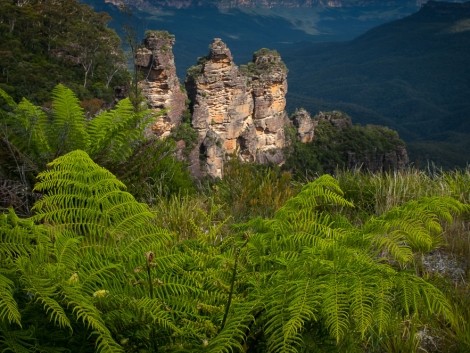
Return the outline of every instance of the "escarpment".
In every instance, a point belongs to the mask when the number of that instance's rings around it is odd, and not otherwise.
[[[184,85],[187,93],[182,90],[176,74],[172,49],[174,37],[167,32],[152,31],[147,34],[143,47],[138,50],[136,56],[136,66],[143,78],[138,84],[147,100],[150,108],[158,109],[164,113],[152,127],[152,132],[159,137],[169,136],[172,130],[180,124],[185,110],[185,101],[189,101],[190,122],[197,135],[194,147],[187,157],[192,175],[196,177],[207,176],[223,178],[225,162],[232,158],[247,162],[282,165],[285,161],[289,143],[286,134],[286,128],[295,130],[295,138],[302,144],[318,143],[315,132],[326,121],[336,132],[334,136],[349,135],[353,130],[351,121],[335,114],[320,114],[311,119],[309,112],[302,109],[296,111],[290,120],[286,114],[287,74],[288,70],[277,52],[269,49],[262,49],[254,53],[252,62],[237,67],[230,50],[221,39],[215,38],[210,46],[208,55],[199,59],[197,64],[188,69]],[[343,153],[346,164],[351,167],[363,166],[374,170],[393,169],[400,169],[406,164],[408,159],[405,149],[401,144],[396,151],[392,147],[389,154],[369,152],[365,154],[352,148]],[[334,149],[335,140],[328,140]],[[331,146],[322,146],[327,149]]]

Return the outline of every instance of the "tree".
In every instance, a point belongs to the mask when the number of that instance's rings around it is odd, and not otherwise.
[[[24,96],[37,104],[47,101],[49,93],[58,83],[63,83],[78,93],[80,100],[95,97],[103,99],[110,103],[114,98],[114,86],[127,86],[129,79],[129,75],[125,58],[118,35],[106,26],[111,17],[105,13],[96,13],[87,5],[82,4],[75,0],[59,1],[55,0],[18,2],[10,0],[1,0],[0,5],[0,54],[1,58],[0,87],[5,90],[17,100]]]

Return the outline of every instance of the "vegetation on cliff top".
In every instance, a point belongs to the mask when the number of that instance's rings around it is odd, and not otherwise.
[[[50,91],[59,83],[65,84],[76,92],[80,99],[99,98],[109,103],[113,100],[115,86],[127,86],[129,78],[125,56],[121,48],[121,41],[115,32],[106,26],[110,19],[108,14],[94,12],[89,6],[81,4],[75,0],[64,0],[59,2],[52,0],[41,1],[34,0],[18,2],[10,0],[0,0],[0,87],[17,100],[26,97],[35,103],[42,103],[48,100]]]

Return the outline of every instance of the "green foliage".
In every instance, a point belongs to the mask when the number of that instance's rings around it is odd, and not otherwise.
[[[396,261],[402,257],[410,261],[408,255],[422,241],[438,233],[437,218],[440,214],[446,218],[452,213],[459,214],[468,211],[463,205],[452,199],[421,199],[419,208],[414,202],[381,216],[387,226],[375,232],[374,228],[380,221],[373,218],[361,228],[356,228],[341,215],[341,209],[353,205],[343,198],[343,193],[334,179],[326,175],[304,186],[301,192],[277,211],[272,219],[252,221],[242,228],[251,233],[246,252],[247,266],[253,269],[252,276],[262,284],[254,288],[253,295],[262,302],[269,303],[264,309],[262,323],[268,351],[297,351],[305,349],[306,328],[312,325],[326,328],[328,333],[339,345],[351,339],[350,332],[358,332],[360,336],[353,339],[358,344],[361,337],[379,335],[385,331],[392,319],[392,312],[398,312],[404,318],[424,311],[440,315],[455,324],[456,319],[450,304],[441,292],[422,279],[400,268]],[[389,252],[392,246],[378,246],[385,236],[403,232],[408,238],[390,239],[396,253]],[[422,223],[417,234],[405,231]]]
[[[114,109],[102,113],[89,121],[86,116],[75,94],[68,88],[60,84],[53,89],[51,110],[46,110],[35,105],[24,99],[17,105],[10,96],[0,89],[0,93],[7,106],[0,113],[0,124],[2,135],[2,143],[5,147],[5,155],[1,156],[3,161],[0,177],[13,180],[18,180],[29,193],[32,189],[32,184],[37,173],[44,169],[45,165],[54,158],[76,149],[86,150],[96,161],[110,169],[119,169],[128,170],[133,169],[128,162],[137,152],[145,139],[144,130],[154,117],[148,110],[135,111],[129,99],[121,100]],[[137,163],[138,159],[130,162]]]
[[[135,146],[142,142],[144,130],[147,126],[150,120],[154,118],[148,111],[136,111],[130,100],[127,98],[118,102],[114,109],[109,111],[105,111],[97,115],[89,122],[87,130],[92,143],[89,150],[91,156],[100,164],[110,166],[127,161],[134,152]]]
[[[289,134],[290,145],[287,151],[288,156],[285,167],[296,175],[302,177],[325,173],[333,173],[338,169],[352,169],[356,168],[374,172],[392,170],[397,168],[386,160],[385,156],[398,154],[404,147],[404,142],[400,140],[397,132],[382,126],[368,125],[364,126],[356,125],[351,125],[350,118],[345,113],[335,112],[321,113],[331,118],[327,119],[317,116],[313,118],[317,123],[315,130],[314,140],[309,143],[302,143],[297,139],[293,130]]]
[[[23,97],[37,103],[46,102],[49,98],[49,93],[60,81],[78,93],[80,99],[97,97],[112,103],[114,86],[126,86],[129,80],[126,64],[119,37],[115,32],[107,27],[110,18],[108,14],[94,12],[90,7],[75,0],[54,1],[50,0],[43,1],[35,0],[18,2],[9,0],[1,0],[0,5],[0,48],[1,62],[0,87],[18,100]]]
[[[453,198],[433,194],[401,201],[385,212],[364,218],[360,225],[348,220],[355,205],[344,196],[352,194],[352,182],[345,193],[336,179],[326,174],[303,186],[296,196],[286,197],[263,218],[250,218],[246,223],[230,226],[235,214],[214,196],[175,196],[158,199],[154,210],[136,200],[113,174],[97,164],[83,151],[77,150],[55,159],[38,176],[35,188],[43,197],[35,203],[33,218],[19,218],[12,209],[0,216],[0,341],[3,349],[22,352],[69,350],[87,352],[238,352],[293,352],[308,351],[331,352],[378,352],[384,349],[398,352],[421,347],[417,332],[431,323],[446,330],[446,337],[458,337],[459,347],[465,347],[465,331],[462,296],[436,281],[430,282],[416,275],[414,263],[424,254],[440,245],[448,223],[469,214],[469,207]],[[461,195],[463,175],[446,176],[453,194]],[[279,188],[279,178],[265,177],[263,189]],[[397,332],[408,338],[407,343],[395,337]],[[251,174],[239,168],[237,176]],[[290,181],[282,193],[293,190]],[[447,300],[452,295],[461,299]]]
[[[89,136],[86,131],[86,123],[84,117],[84,113],[75,94],[69,89],[60,83],[52,90],[52,115],[49,127],[51,131],[49,140],[55,157],[76,149],[87,150],[90,142]]]
[[[225,164],[224,175],[223,179],[215,183],[212,187],[212,192],[217,202],[224,204],[229,208],[229,212],[233,215],[236,220],[245,220],[251,217],[260,216],[270,216],[289,198],[296,192],[296,187],[293,181],[290,173],[281,171],[278,167],[269,167],[245,163],[234,159]]]
[[[178,194],[182,195],[191,194],[195,192],[194,182],[191,177],[186,163],[177,159],[175,143],[170,139],[151,139],[134,148],[132,156],[126,162],[113,166],[112,168],[121,180],[127,184],[131,193],[141,200],[150,204],[155,204],[160,197],[168,197],[174,194]]]

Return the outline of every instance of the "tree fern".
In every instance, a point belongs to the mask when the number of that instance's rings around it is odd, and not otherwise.
[[[89,150],[90,155],[98,162],[109,164],[121,163],[127,160],[132,154],[137,143],[143,141],[143,133],[152,118],[152,114],[148,111],[144,111],[136,112],[130,100],[127,98],[120,101],[113,110],[106,111],[93,118],[88,124],[87,129],[91,143]]]
[[[97,237],[109,236],[116,240],[125,234],[131,234],[135,235],[159,232],[163,237],[165,233],[156,227],[152,227],[154,217],[146,205],[139,203],[128,193],[124,191],[125,187],[117,178],[105,169],[94,163],[85,152],[77,150],[58,158],[48,165],[51,169],[39,174],[35,190],[46,194],[35,205],[33,209],[36,213],[34,219],[39,222],[46,222],[62,230],[70,230],[81,235]]]
[[[14,323],[21,326],[21,315],[19,311],[18,306],[13,296],[13,287],[14,283],[9,279],[0,273],[0,322],[5,320],[10,323]]]
[[[263,329],[270,352],[296,352],[302,349],[307,327],[314,324],[323,326],[338,344],[347,339],[351,331],[358,332],[362,338],[375,331],[382,332],[389,326],[393,310],[400,308],[403,317],[422,312],[440,315],[450,322],[454,320],[448,301],[440,291],[422,279],[394,267],[394,262],[383,262],[382,255],[391,255],[393,260],[405,263],[412,261],[414,250],[427,251],[437,244],[436,237],[441,229],[441,220],[451,220],[453,216],[465,211],[465,206],[452,199],[424,199],[412,202],[371,220],[362,228],[355,227],[337,212],[352,205],[344,199],[334,179],[330,177],[322,177],[304,187],[297,196],[290,200],[269,220],[254,220],[239,229],[251,233],[245,254],[248,268],[252,269],[254,277],[266,279],[254,286],[254,294],[262,302],[268,303],[263,311]]]
[[[75,94],[68,88],[59,83],[52,91],[52,121],[50,126],[51,130],[50,139],[50,144],[54,152],[56,157],[73,150],[78,149],[87,149],[90,142],[89,137],[86,131],[86,124],[83,110],[80,106],[79,101]]]
[[[404,266],[413,260],[413,251],[418,251],[425,252],[442,243],[441,235],[442,231],[441,222],[451,222],[453,218],[469,211],[467,206],[452,198],[448,197],[428,197],[408,202],[401,206],[394,208],[377,218],[373,218],[366,223],[363,229],[372,239],[372,243],[381,251],[383,256],[389,256],[394,260]]]

